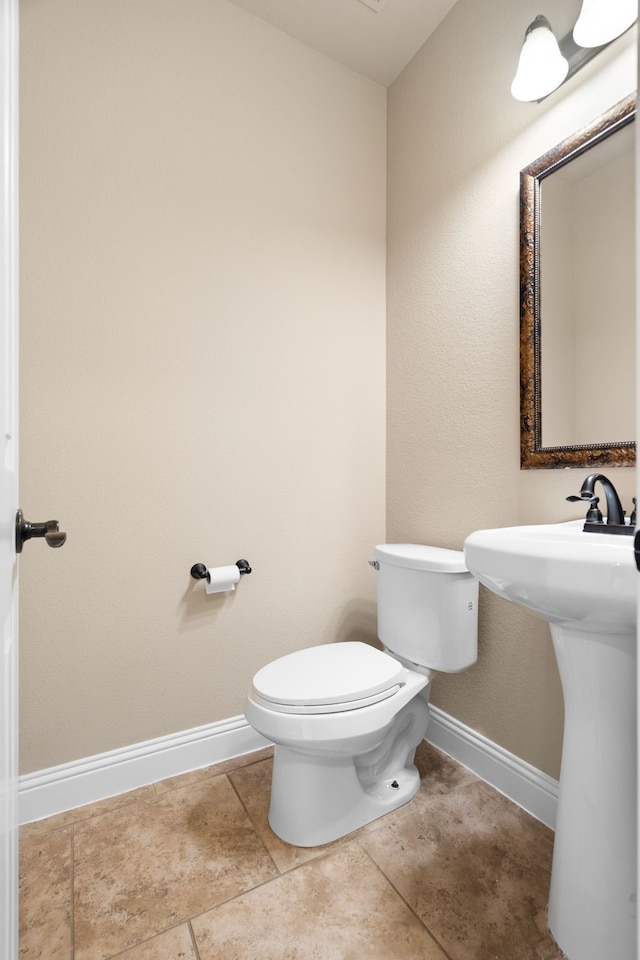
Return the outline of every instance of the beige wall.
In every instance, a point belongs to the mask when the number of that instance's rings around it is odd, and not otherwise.
[[[151,17],[147,0],[32,0],[22,6],[22,506],[30,520],[58,516],[70,539],[59,553],[31,543],[21,558],[22,769],[29,771],[242,713],[245,686],[258,666],[283,653],[320,641],[374,636],[375,612],[369,546],[384,539],[384,364],[385,92],[220,0],[155,0]],[[388,261],[388,538],[458,547],[476,527],[567,519],[580,514],[564,500],[588,471],[519,471],[518,362],[518,171],[636,87],[632,36],[619,41],[544,104],[518,104],[508,91],[525,27],[539,11],[533,0],[461,0],[389,91]],[[433,701],[552,776],[558,773],[563,701],[547,628],[539,618],[482,591],[479,664],[463,674],[436,680]],[[192,562],[225,563],[246,555],[255,572],[227,599],[207,598],[187,575]],[[634,491],[634,470],[612,470],[626,506]],[[578,13],[579,0],[569,0],[555,29],[563,34]]]
[[[41,543],[29,544],[20,560],[21,620],[21,767],[27,772],[243,713],[245,690],[257,668],[279,655],[318,642],[375,635],[374,582],[367,563],[372,545],[384,539],[384,364],[386,92],[221,0],[31,0],[21,6],[21,137],[22,507],[30,521],[58,517],[69,538],[55,553]],[[255,568],[232,596],[210,597],[188,576],[192,563],[225,564],[246,556]]]
[[[537,0],[461,0],[389,90],[388,271],[388,538],[461,547],[465,536],[476,528],[575,518],[581,513],[563,499],[576,491],[588,470],[519,470],[518,319],[518,171],[636,88],[634,35],[623,37],[542,104],[521,104],[511,98],[509,89],[526,26],[540,12]],[[547,628],[542,619],[481,590],[479,663],[460,676],[437,678],[432,702],[549,774],[558,775],[562,721],[562,696]],[[636,471],[610,468],[625,505],[630,510]],[[581,3],[572,0],[551,18],[560,36],[575,22]]]

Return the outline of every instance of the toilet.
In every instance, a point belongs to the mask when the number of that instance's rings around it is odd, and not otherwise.
[[[371,564],[376,570],[378,636],[384,651],[362,642],[340,642],[303,649],[270,663],[257,672],[247,698],[245,718],[256,731],[275,744],[269,822],[276,835],[294,846],[311,847],[331,842],[407,803],[419,789],[419,775],[414,763],[415,749],[425,736],[429,718],[428,703],[431,679],[436,672],[458,672],[477,660],[477,611],[478,583],[466,567],[462,551],[412,544],[388,544],[376,546]]]

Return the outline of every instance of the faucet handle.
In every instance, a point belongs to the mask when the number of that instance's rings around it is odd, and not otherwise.
[[[584,493],[580,495],[574,495],[566,497],[566,500],[572,502],[589,502],[590,506],[585,518],[585,521],[603,523],[603,515],[598,507],[599,499],[597,496]]]

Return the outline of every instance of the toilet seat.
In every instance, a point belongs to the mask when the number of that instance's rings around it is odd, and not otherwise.
[[[362,642],[346,642],[318,646],[301,650],[276,660],[258,671],[253,680],[252,697],[267,708],[283,713],[310,714],[340,712],[357,709],[389,698],[399,690],[407,673],[401,664],[390,656]]]

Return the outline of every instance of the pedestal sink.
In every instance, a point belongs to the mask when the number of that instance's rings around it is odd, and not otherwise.
[[[565,723],[548,918],[551,932],[569,960],[636,960],[636,592],[640,579],[635,567],[632,537],[600,533],[583,533],[583,520],[564,523],[476,531],[468,537],[463,548],[468,569],[493,593],[536,610],[549,622],[565,700]]]

